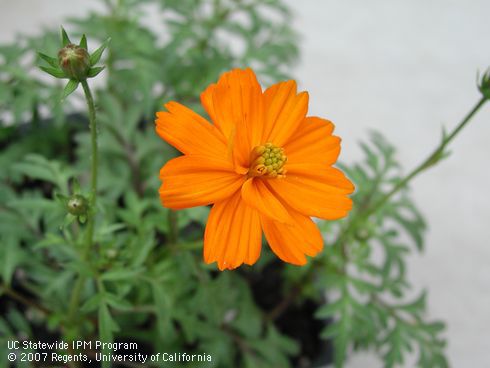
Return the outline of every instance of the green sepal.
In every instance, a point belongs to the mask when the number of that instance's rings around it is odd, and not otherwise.
[[[87,220],[87,216],[85,215],[80,215],[79,217],[78,215],[78,220],[81,224],[85,224],[85,223]]]
[[[84,34],[83,34],[80,41],[79,46],[85,49],[86,50],[88,50],[86,35]]]
[[[61,36],[62,46],[64,47],[71,43],[71,42],[63,26],[61,26]]]
[[[81,193],[81,189],[79,181],[75,178],[72,178],[71,182],[72,184],[72,193],[75,194],[79,194]]]
[[[441,141],[444,142],[447,138],[448,136],[447,131],[445,126],[442,126],[442,136]]]
[[[92,78],[96,76],[105,69],[105,66],[101,66],[103,67],[92,67],[89,71],[87,75],[87,78]]]
[[[73,215],[69,214],[67,214],[64,219],[63,223],[60,227],[61,231],[62,230],[66,227],[70,225],[77,217]]]
[[[76,90],[80,82],[73,79],[70,79],[66,85],[63,91],[61,96],[61,100],[63,100]]]
[[[61,79],[66,77],[65,73],[60,69],[57,69],[48,67],[40,66],[39,68],[50,75]]]
[[[93,66],[98,63],[105,49],[110,41],[110,38],[109,38],[105,41],[104,41],[102,45],[90,55],[90,65]]]
[[[43,53],[39,52],[38,51],[38,56],[45,61],[51,66],[56,69],[60,68],[59,67],[59,63],[57,58],[51,57]]]
[[[64,206],[66,206],[68,201],[68,197],[60,193],[55,193],[55,195],[54,196],[57,201]]]

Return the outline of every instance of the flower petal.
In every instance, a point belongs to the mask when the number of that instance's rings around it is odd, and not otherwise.
[[[239,266],[243,263],[250,265],[254,264],[260,256],[262,234],[259,216],[258,212],[244,203],[238,190],[233,196],[226,200],[215,204],[211,210],[207,223],[204,238],[204,259],[206,263],[217,262],[220,270],[227,269],[233,269]]]
[[[269,185],[273,192],[285,202],[296,210],[308,216],[313,216],[330,220],[338,219],[346,216],[348,212],[352,207],[352,200],[346,195],[353,192],[354,188],[353,184],[345,176],[341,171],[335,168],[324,165],[316,164],[303,164],[289,165],[288,163],[286,177],[279,180],[270,180]]]
[[[319,185],[329,186],[331,191],[343,194],[351,194],[355,189],[354,185],[345,175],[342,171],[337,168],[317,163],[312,163],[308,164],[288,164],[287,169],[288,176],[292,179],[296,178],[305,182],[309,180],[321,184]]]
[[[253,118],[256,99],[262,95],[262,90],[252,70],[248,69],[235,69],[222,74],[218,82],[209,86],[201,95],[201,103],[208,113],[214,123],[223,133],[228,139],[230,137],[235,125],[246,123],[249,121],[255,122]]]
[[[292,209],[288,210],[294,220],[293,225],[285,225],[269,219],[261,214],[261,222],[267,240],[274,253],[283,261],[297,265],[303,265],[307,262],[305,255],[314,256],[323,249],[323,240],[320,231],[314,222],[308,217]]]
[[[230,196],[239,189],[245,179],[234,172],[230,162],[222,159],[199,155],[185,155],[171,160],[160,170],[160,178],[163,182],[160,188],[159,192],[162,204],[166,207],[175,209],[206,205],[222,200]]]
[[[323,163],[329,165],[335,164],[340,152],[340,138],[336,136],[332,136],[334,125],[330,121],[316,117],[307,117],[302,122],[296,131],[284,146],[284,149],[290,163]]]
[[[225,157],[227,150],[226,142],[219,130],[198,114],[184,106],[175,102],[170,102],[165,105],[168,112],[157,112],[156,127],[156,131],[159,136],[184,154],[188,154],[209,155],[219,157]]]
[[[262,91],[254,73],[251,69],[235,69],[222,75],[217,84],[210,85],[201,95],[201,100],[202,104],[210,116],[213,122],[228,140],[228,144],[232,146],[233,156],[239,166],[248,168],[250,151],[254,147],[262,143],[263,119],[263,102]]]
[[[263,179],[249,178],[243,185],[241,191],[242,197],[245,202],[248,205],[256,209],[264,215],[272,219],[281,223],[290,223],[292,220],[287,210],[284,206],[269,189]]]
[[[271,142],[277,146],[282,147],[296,131],[298,127],[305,117],[308,109],[308,93],[304,92],[296,94],[296,82],[291,80],[286,82],[279,83],[267,89],[264,93],[264,101],[267,111],[266,110],[265,131],[266,141]]]

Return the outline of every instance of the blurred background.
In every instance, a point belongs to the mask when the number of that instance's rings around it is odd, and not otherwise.
[[[490,49],[487,44],[490,37],[490,2],[484,0],[462,1],[344,1],[287,1],[293,13],[293,25],[300,35],[300,60],[292,72],[302,89],[310,91],[310,114],[330,118],[337,126],[336,131],[343,139],[342,162],[350,163],[361,158],[358,141],[366,138],[371,128],[380,131],[397,147],[398,157],[406,172],[420,163],[439,142],[442,126],[452,128],[477,101],[476,74],[490,65]],[[416,202],[426,217],[429,226],[424,253],[411,256],[408,272],[415,291],[425,288],[429,291],[429,313],[448,322],[448,358],[454,367],[481,367],[490,361],[490,266],[490,247],[486,239],[490,217],[490,170],[490,107],[486,106],[450,147],[452,154],[450,158],[415,180],[411,186]],[[16,34],[35,34],[45,27],[56,28],[67,15],[81,14],[101,6],[99,1],[27,0],[0,0],[0,43],[13,41]],[[382,364],[369,354],[352,354],[346,367],[374,367]]]

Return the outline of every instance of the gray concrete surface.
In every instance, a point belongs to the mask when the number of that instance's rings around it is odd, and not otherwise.
[[[362,158],[357,142],[366,138],[368,129],[379,130],[398,147],[399,157],[407,170],[420,163],[438,142],[443,124],[451,129],[479,98],[475,85],[476,70],[490,66],[490,21],[490,2],[485,0],[371,1],[309,0],[301,1],[287,0],[296,15],[295,24],[302,35],[302,60],[294,71],[302,87],[310,92],[311,113],[327,117],[337,124],[337,133],[343,137],[342,161],[349,162]],[[430,226],[426,239],[427,249],[425,253],[411,257],[409,270],[410,278],[417,289],[427,288],[429,292],[429,316],[446,319],[448,326],[448,354],[453,367],[490,367],[490,245],[487,239],[490,220],[490,109],[488,105],[452,145],[452,157],[413,182],[412,187],[416,201],[425,214]],[[0,0],[0,41],[10,40],[19,31],[34,33],[42,26],[58,26],[63,16],[98,7],[97,1],[80,1]],[[380,367],[381,363],[371,354],[356,354],[347,363],[348,368]]]

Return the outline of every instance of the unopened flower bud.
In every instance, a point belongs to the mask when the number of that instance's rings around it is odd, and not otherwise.
[[[480,80],[479,83],[478,87],[484,98],[489,99],[490,99],[490,67],[483,75]]]
[[[81,195],[77,194],[74,194],[68,199],[67,204],[67,209],[69,213],[75,216],[81,216],[86,215],[86,214],[88,210],[88,202],[86,198]]]
[[[70,79],[74,79],[79,81],[83,81],[87,78],[90,67],[90,58],[88,53],[86,49],[84,48],[70,43],[61,49],[58,54],[58,58],[59,64],[61,68]]]
[[[107,257],[111,259],[113,259],[117,257],[118,253],[116,249],[108,249],[106,253]]]

